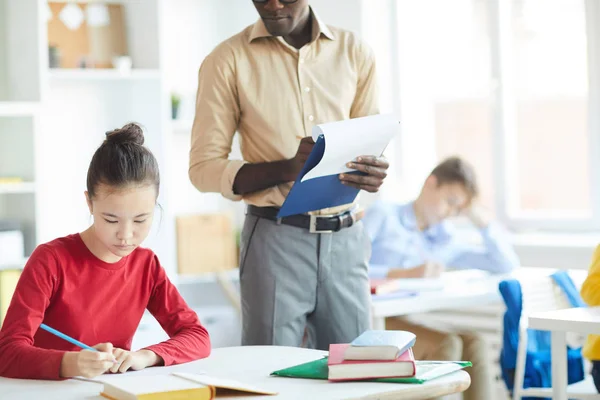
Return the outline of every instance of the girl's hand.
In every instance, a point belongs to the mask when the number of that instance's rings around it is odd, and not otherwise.
[[[156,365],[162,362],[162,358],[161,358],[153,352],[145,349],[133,352],[118,348],[113,349],[113,354],[117,361],[118,362],[110,367],[110,372],[115,373],[124,373],[130,369],[135,371],[144,369],[144,368]]]
[[[68,378],[77,376],[81,376],[87,378],[92,378],[103,374],[114,365],[113,347],[111,343],[103,343],[93,346],[98,352],[87,350],[82,350],[78,352],[66,352],[63,357],[60,370],[60,376],[64,378]]]

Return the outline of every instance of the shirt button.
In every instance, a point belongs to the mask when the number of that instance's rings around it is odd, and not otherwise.
[[[311,88],[309,87],[305,87],[304,90],[306,92],[310,92],[311,90]]]
[[[299,61],[300,64],[303,64],[305,62],[304,58],[300,58]]]
[[[313,115],[309,115],[308,118],[309,121],[313,121],[314,120],[314,116]]]

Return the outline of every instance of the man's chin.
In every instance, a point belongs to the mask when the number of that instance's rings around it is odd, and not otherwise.
[[[274,20],[276,21],[265,21],[265,27],[270,35],[277,37],[278,36],[285,36],[289,35],[292,29],[288,25],[287,21],[280,21]]]

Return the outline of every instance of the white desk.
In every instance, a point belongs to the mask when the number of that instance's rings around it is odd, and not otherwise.
[[[278,396],[254,396],[250,398],[272,399],[309,399],[314,400],[325,399],[329,400],[342,399],[374,399],[379,398],[408,400],[413,399],[426,399],[464,391],[470,386],[470,378],[467,372],[459,371],[421,385],[364,382],[332,383],[322,380],[297,379],[268,376],[275,370],[321,358],[327,352],[299,348],[268,346],[256,346],[254,347],[236,347],[215,349],[209,358],[177,366],[150,369],[143,372],[153,374],[164,374],[177,371],[194,372],[203,371],[212,376],[225,377],[257,385],[266,389],[280,392]],[[70,380],[59,382],[19,380],[0,378],[0,398],[24,400],[35,399],[55,400],[62,399],[70,400],[79,399],[104,399],[98,395],[102,388],[99,384]]]
[[[510,274],[498,275],[485,275],[480,271],[456,271],[445,273],[442,277],[445,283],[443,290],[425,291],[413,296],[395,299],[379,299],[373,295],[372,312],[373,329],[385,329],[385,318],[448,309],[459,309],[503,302],[498,287],[500,282],[506,279],[519,279],[532,278],[552,274],[558,270],[553,269],[530,267],[520,267]],[[587,270],[570,270],[569,274],[578,288],[587,275]]]
[[[453,309],[470,307],[474,305],[484,305],[502,301],[497,287],[499,282],[508,277],[503,275],[485,275],[472,274],[473,278],[464,280],[456,279],[462,276],[468,277],[468,274],[461,275],[463,271],[446,273],[443,277],[444,281],[444,288],[440,290],[424,291],[410,297],[391,299],[379,298],[373,295],[372,312],[373,329],[385,329],[385,318],[390,317],[402,316],[410,314],[422,313],[444,309]]]
[[[547,312],[536,313],[529,315],[529,328],[534,329],[549,331],[551,332],[552,385],[552,396],[553,400],[567,400],[567,374],[566,351],[566,332],[574,332],[586,334],[600,334],[600,307],[592,307],[590,308],[573,308]]]

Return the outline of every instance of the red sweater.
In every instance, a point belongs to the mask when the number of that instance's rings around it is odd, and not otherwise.
[[[63,355],[67,351],[78,351],[82,349],[39,328],[40,324],[44,323],[90,346],[108,341],[116,347],[130,350],[133,337],[145,310],[149,310],[169,336],[169,340],[146,348],[163,358],[165,365],[181,363],[207,357],[210,352],[210,342],[208,332],[200,323],[196,313],[187,305],[175,287],[169,280],[154,253],[148,249],[138,248],[128,256],[113,264],[103,262],[91,253],[77,233],[39,246],[34,251],[23,271],[0,332],[0,376],[16,378],[49,379],[59,379],[60,367]]]

